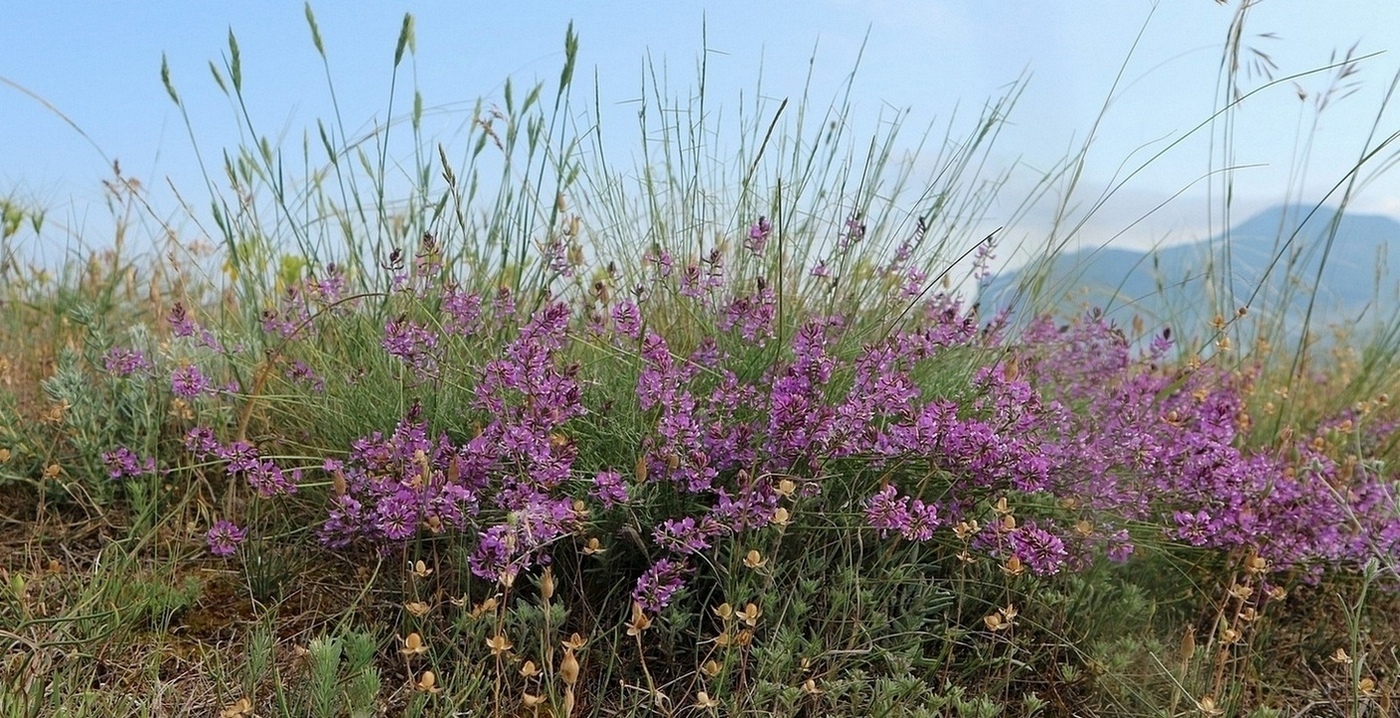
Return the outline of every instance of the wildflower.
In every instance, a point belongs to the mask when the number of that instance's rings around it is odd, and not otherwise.
[[[634,601],[632,605],[632,614],[631,619],[627,624],[627,633],[629,636],[638,637],[651,626],[652,622],[650,618],[644,611],[642,605],[638,602]]]
[[[760,216],[757,222],[749,227],[747,238],[745,245],[754,255],[761,255],[772,232],[772,224],[765,217]]]
[[[1008,540],[1014,556],[1018,557],[1036,575],[1052,575],[1058,572],[1065,564],[1068,557],[1068,552],[1062,540],[1049,532],[1039,528],[1032,522],[1025,525],[1009,534]]]
[[[720,704],[716,700],[710,697],[706,691],[699,691],[696,698],[695,707],[701,709],[711,709],[715,708]]]
[[[599,501],[605,509],[611,508],[617,504],[626,503],[628,499],[628,490],[621,474],[615,471],[602,471],[595,476],[589,492],[591,496]]]
[[[735,615],[750,627],[756,626],[758,620],[761,616],[762,612],[760,608],[755,604],[751,602],[746,604],[745,608],[735,612]]]
[[[500,634],[496,634],[485,641],[493,656],[498,658],[511,649],[513,645],[507,638]]]
[[[415,617],[421,617],[429,612],[431,608],[426,602],[407,602],[404,605],[405,610]]]
[[[400,652],[402,655],[410,657],[425,654],[428,650],[422,639],[421,635],[415,632],[411,632],[408,636],[402,639],[404,645]]]
[[[580,666],[572,648],[566,648],[564,655],[560,663],[559,671],[560,677],[567,686],[574,686],[579,677]]]
[[[173,393],[178,396],[188,398],[196,397],[210,390],[210,384],[197,367],[193,365],[187,364],[176,370],[172,375],[171,380]]]
[[[253,715],[253,706],[250,700],[246,697],[241,697],[234,703],[226,707],[218,714],[219,718],[244,718]]]
[[[519,670],[521,676],[528,679],[536,677],[540,674],[540,670],[533,660],[526,660],[521,666]]]
[[[436,676],[432,670],[425,670],[414,686],[415,690],[431,694],[436,694],[441,692],[441,688],[436,686]]]
[[[1218,707],[1213,697],[1209,696],[1205,696],[1198,701],[1198,709],[1206,716],[1217,716],[1224,714],[1224,709]]]
[[[111,347],[104,355],[103,360],[106,371],[117,376],[129,376],[140,371],[149,370],[152,366],[141,351],[119,347]]]
[[[701,666],[701,671],[707,676],[712,678],[718,675],[722,668],[718,662],[712,659],[710,659]]]
[[[743,561],[746,567],[752,569],[756,569],[760,568],[766,564],[766,559],[755,549],[750,549],[747,553]]]
[[[246,537],[245,531],[229,521],[220,519],[206,534],[206,541],[210,552],[217,556],[226,557],[233,554]]]
[[[602,547],[598,537],[590,537],[586,542],[582,550],[585,555],[594,555],[603,553],[607,550]]]
[[[638,579],[632,595],[633,602],[650,612],[659,612],[667,606],[678,591],[683,588],[685,575],[689,572],[689,568],[685,563],[663,558],[659,560]]]

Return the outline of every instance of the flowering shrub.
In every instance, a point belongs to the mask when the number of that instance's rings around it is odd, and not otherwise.
[[[1326,451],[1326,433],[1259,452],[1246,447],[1248,377],[1210,366],[1163,369],[1171,343],[1165,332],[1138,355],[1121,332],[1095,312],[1061,327],[1041,317],[1011,340],[981,324],[954,299],[939,293],[924,303],[920,321],[856,345],[848,339],[854,316],[808,317],[784,338],[785,351],[761,365],[743,364],[744,351],[781,337],[772,288],[722,299],[724,263],[714,260],[672,273],[673,258],[653,256],[659,284],[710,317],[717,331],[687,353],[643,320],[642,304],[618,300],[604,313],[576,313],[564,301],[548,300],[478,367],[449,367],[455,347],[491,326],[508,331],[517,305],[505,290],[484,310],[481,297],[446,284],[401,280],[398,295],[439,308],[439,319],[427,323],[403,313],[384,324],[381,350],[412,368],[413,383],[440,383],[456,373],[476,378],[464,416],[480,417],[470,437],[435,431],[416,402],[387,435],[376,431],[353,441],[347,456],[322,460],[334,494],[318,535],[327,548],[401,545],[420,536],[452,533],[468,538],[472,574],[509,584],[596,527],[634,516],[636,535],[650,537],[653,561],[635,580],[632,598],[650,614],[664,610],[689,581],[708,570],[695,558],[807,515],[857,515],[879,540],[959,547],[992,558],[1011,574],[1053,575],[1088,567],[1100,558],[1123,563],[1136,552],[1131,526],[1159,525],[1163,539],[1263,560],[1272,572],[1298,569],[1315,578],[1327,567],[1362,564],[1371,556],[1395,557],[1400,526],[1393,489],[1375,465],[1352,461],[1344,470]],[[632,460],[579,464],[580,453],[617,461],[618,451],[579,445],[580,422],[614,410],[627,397],[606,396],[606,406],[585,406],[584,386],[605,382],[574,361],[585,337],[633,363],[635,411],[645,425]],[[205,428],[186,436],[191,452],[223,461],[230,476],[246,481],[263,496],[295,492],[301,471],[285,471],[245,441],[219,444]],[[197,396],[210,384],[195,366],[182,364],[171,379],[178,396]],[[980,355],[961,382],[933,381],[941,365]],[[305,362],[291,361],[288,380],[323,387]],[[751,227],[747,250],[760,253],[772,226]],[[114,472],[139,471],[135,458],[114,452],[109,460]]]

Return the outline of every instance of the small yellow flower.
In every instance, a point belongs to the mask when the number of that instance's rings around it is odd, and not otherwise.
[[[6,463],[10,460],[11,456],[11,452],[9,448],[0,448],[0,464]]]
[[[727,602],[713,608],[712,607],[712,612],[718,617],[727,622],[733,618],[735,613],[733,607]]]
[[[493,655],[498,658],[513,648],[513,644],[503,635],[497,634],[485,640],[487,645]]]
[[[600,540],[596,537],[590,537],[586,543],[582,550],[585,555],[591,555],[600,554],[606,551],[601,545]]]
[[[736,616],[749,626],[755,626],[761,614],[761,609],[755,604],[749,601],[744,609],[736,612]]]
[[[810,695],[816,695],[822,692],[821,691],[813,678],[807,678],[804,682],[802,687],[803,691]]]
[[[1005,575],[1014,577],[1022,575],[1025,570],[1024,566],[1019,557],[1013,554],[1005,562],[1002,566],[1002,570]]]
[[[1247,585],[1236,583],[1230,587],[1229,592],[1230,595],[1235,598],[1242,601],[1246,600],[1253,594],[1253,588]]]
[[[1079,520],[1074,527],[1075,532],[1080,536],[1086,538],[1092,536],[1094,531],[1094,527],[1092,523],[1086,520]]]
[[[784,478],[778,482],[776,489],[777,493],[784,497],[789,497],[795,492],[796,486],[795,482],[788,478]]]
[[[785,526],[789,524],[791,518],[790,513],[785,507],[778,507],[774,512],[771,521],[779,526]]]
[[[546,567],[542,573],[539,585],[540,595],[543,600],[547,601],[553,597],[555,590],[555,584],[552,567]]]
[[[573,649],[566,649],[559,667],[559,674],[564,683],[568,686],[573,686],[577,682],[580,670],[580,666],[578,662]]]
[[[415,689],[430,694],[436,694],[441,692],[441,688],[436,685],[436,677],[433,671],[429,670],[425,670],[415,685]]]
[[[1198,707],[1201,713],[1207,716],[1217,716],[1224,714],[1224,709],[1217,706],[1212,696],[1205,696],[1198,701]]]
[[[526,660],[519,669],[520,674],[527,679],[539,675],[540,671],[537,665],[531,660]]]
[[[400,653],[406,656],[413,656],[425,654],[428,650],[422,639],[421,635],[417,632],[413,632],[403,639],[404,648],[400,649]]]
[[[748,647],[752,642],[754,635],[753,629],[745,629],[740,631],[735,635],[733,640],[734,644],[743,647]]]
[[[413,565],[411,569],[414,576],[419,579],[424,579],[433,573],[433,569],[428,567],[423,560],[417,560]]]
[[[1016,519],[1014,515],[1009,513],[1001,517],[1001,530],[1005,532],[1010,532],[1015,530],[1017,525]]]
[[[632,616],[631,621],[627,624],[627,635],[637,637],[650,627],[652,623],[651,618],[646,615],[640,603],[633,601],[632,608]]]
[[[404,605],[405,610],[415,617],[421,617],[429,612],[431,608],[426,602],[407,602]]]
[[[1230,645],[1239,642],[1242,637],[1242,633],[1238,630],[1232,627],[1227,627],[1220,632],[1220,641],[1225,645]]]
[[[61,471],[61,467],[56,463],[49,463],[43,470],[42,474],[44,479],[52,479],[57,477]]]
[[[219,718],[244,718],[253,714],[253,707],[251,701],[246,697],[242,697],[231,705],[225,708],[218,714]]]
[[[751,569],[757,569],[765,565],[766,560],[757,549],[750,549],[747,553],[744,559],[744,565]]]
[[[720,664],[712,659],[704,663],[701,667],[701,672],[707,676],[712,678],[718,675],[721,670]]]
[[[1364,677],[1358,683],[1358,689],[1364,696],[1373,697],[1378,693],[1374,679],[1370,677]]]
[[[1005,496],[999,497],[993,508],[994,513],[1001,515],[1009,515],[1012,513],[1012,509],[1008,507],[1008,502]]]
[[[1272,600],[1283,600],[1288,596],[1287,590],[1280,586],[1273,586],[1267,593]]]
[[[569,638],[561,642],[562,647],[569,650],[581,650],[586,643],[585,639],[578,633],[574,631]]]
[[[1007,607],[999,609],[995,612],[984,617],[983,621],[985,625],[989,630],[996,631],[1002,631],[1011,628],[1018,612],[1014,605],[1008,604]]]
[[[961,521],[953,528],[954,532],[957,538],[962,541],[966,541],[981,529],[977,521],[974,519]]]
[[[535,708],[544,703],[546,699],[544,696],[527,693],[522,693],[522,702],[526,708]]]
[[[707,692],[703,691],[699,691],[697,694],[697,698],[695,704],[694,704],[696,708],[705,709],[713,709],[719,705],[718,701],[715,700],[709,696]]]
[[[495,597],[489,597],[480,603],[475,605],[469,613],[470,619],[477,619],[483,616],[494,612],[497,607],[497,601]]]
[[[1344,648],[1338,647],[1330,657],[1330,660],[1335,663],[1345,665],[1349,665],[1354,661],[1345,650]]]

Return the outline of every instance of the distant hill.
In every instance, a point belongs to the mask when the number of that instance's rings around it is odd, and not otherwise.
[[[1138,314],[1150,326],[1173,325],[1178,334],[1199,334],[1216,311],[1228,313],[1248,303],[1251,313],[1278,321],[1291,328],[1299,325],[1325,254],[1326,264],[1321,276],[1312,326],[1319,329],[1338,322],[1388,320],[1400,311],[1400,274],[1386,269],[1391,254],[1400,262],[1400,222],[1382,215],[1338,214],[1332,208],[1287,205],[1271,208],[1236,225],[1226,233],[1209,240],[1147,252],[1108,248],[1065,253],[1038,267],[1030,266],[992,278],[980,294],[983,307],[1001,307],[1021,296],[1039,296],[1037,304],[1063,314],[1077,313],[1089,307],[1103,307],[1122,324]]]

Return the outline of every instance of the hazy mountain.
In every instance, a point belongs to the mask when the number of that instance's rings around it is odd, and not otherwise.
[[[1400,222],[1382,215],[1338,214],[1334,209],[1289,205],[1271,208],[1234,226],[1230,231],[1209,240],[1146,252],[1109,248],[1066,253],[1038,266],[1033,265],[994,278],[982,291],[982,306],[1001,307],[1019,296],[1039,296],[1038,306],[1052,306],[1060,313],[1075,313],[1089,307],[1103,307],[1122,322],[1140,314],[1149,326],[1172,325],[1180,333],[1203,329],[1217,310],[1227,313],[1247,304],[1254,317],[1282,319],[1290,329],[1299,324],[1317,284],[1313,326],[1319,328],[1345,321],[1386,321],[1400,310],[1400,274],[1387,270],[1388,256],[1400,253]]]

